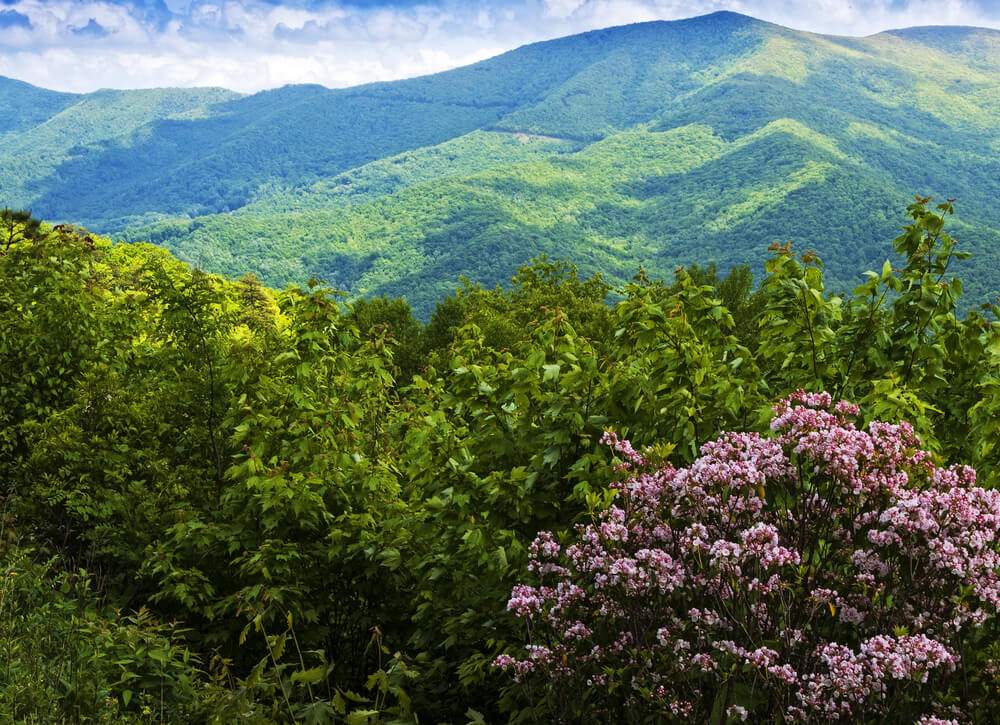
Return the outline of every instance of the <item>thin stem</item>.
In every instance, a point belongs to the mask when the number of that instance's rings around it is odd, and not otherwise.
[[[817,353],[815,337],[806,294],[806,289],[802,290],[802,300],[805,313],[805,319],[810,338],[811,348],[811,354],[814,376],[817,382],[821,382],[820,376],[818,372],[818,368]]]
[[[294,722],[294,712],[290,704],[287,692],[285,688],[284,682],[281,677],[280,669],[272,648],[271,643],[262,619],[260,619],[260,630],[263,634],[265,638],[265,643],[274,666],[278,683],[290,717]]]

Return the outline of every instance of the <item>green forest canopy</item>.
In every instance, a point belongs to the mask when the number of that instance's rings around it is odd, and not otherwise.
[[[417,323],[404,300],[382,298],[350,304],[322,285],[270,290],[250,275],[234,282],[193,269],[150,244],[116,244],[69,226],[50,227],[7,209],[0,220],[0,477],[2,492],[0,627],[0,702],[16,721],[329,722],[457,722],[527,718],[532,705],[489,666],[494,656],[524,641],[504,603],[526,566],[528,545],[538,530],[568,531],[610,500],[613,462],[599,440],[608,428],[680,466],[723,430],[760,430],[774,400],[800,388],[859,402],[867,419],[909,420],[937,460],[973,464],[983,485],[996,486],[1000,409],[1000,325],[996,307],[959,314],[962,287],[950,265],[964,256],[945,229],[953,206],[923,198],[913,203],[893,248],[903,261],[880,264],[848,296],[829,293],[817,255],[775,244],[758,288],[745,267],[721,279],[710,265],[677,270],[666,282],[640,275],[615,290],[597,275],[583,279],[569,262],[539,259],[519,270],[509,290],[466,285],[440,299],[428,324]],[[982,665],[971,679],[954,678],[940,697],[981,703],[980,722],[995,721],[995,676]],[[986,628],[967,661],[984,662],[995,642]]]

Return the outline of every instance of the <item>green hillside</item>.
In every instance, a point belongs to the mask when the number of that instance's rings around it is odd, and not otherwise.
[[[915,193],[959,199],[961,244],[975,254],[962,271],[971,302],[1000,290],[990,251],[1000,242],[1000,32],[968,28],[914,28],[855,39],[802,33],[725,11],[685,21],[636,24],[535,44],[477,64],[432,76],[339,90],[296,85],[245,97],[218,91],[191,91],[168,102],[159,91],[123,93],[103,112],[98,94],[67,98],[41,95],[25,114],[72,103],[41,124],[6,136],[0,184],[7,202],[128,239],[162,244],[190,263],[234,276],[253,271],[270,284],[298,283],[315,275],[354,294],[404,294],[423,317],[460,274],[488,285],[507,282],[518,265],[542,253],[570,258],[585,272],[600,271],[615,280],[629,279],[641,265],[658,277],[682,263],[714,261],[722,268],[759,259],[762,249],[774,241],[815,249],[825,260],[831,286],[852,287],[862,271],[883,261],[878,241],[894,234],[897,212]],[[72,118],[101,118],[74,140]]]
[[[7,109],[14,109],[15,113],[7,112],[0,115],[0,138],[30,129],[55,115],[78,100],[79,96],[75,94],[55,92],[39,88],[23,82],[0,76],[0,107]]]
[[[185,120],[207,117],[215,105],[240,96],[222,89],[157,89],[133,91],[103,90],[88,94],[55,94],[7,79],[0,79],[0,91],[17,115],[6,124],[11,128],[0,137],[0,195],[6,205],[57,209],[59,218],[83,222],[98,228],[110,227],[107,220],[136,213],[124,204],[100,203],[101,212],[98,216],[81,213],[80,200],[116,191],[121,185],[146,185],[146,195],[150,196],[161,175],[153,157],[142,158],[152,137],[164,142],[160,129]],[[145,211],[165,211],[151,198],[144,207]]]

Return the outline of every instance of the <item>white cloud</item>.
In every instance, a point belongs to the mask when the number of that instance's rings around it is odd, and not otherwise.
[[[0,51],[0,73],[57,90],[89,91],[101,87],[129,88],[174,85],[217,85],[248,92],[290,83],[311,82],[334,87],[420,75],[466,64],[524,44],[607,26],[658,19],[671,20],[727,9],[800,29],[836,34],[864,35],[891,28],[925,24],[961,24],[1000,27],[1000,3],[989,0],[661,0],[419,0],[409,5],[399,1],[379,7],[353,0],[167,0],[157,9],[152,2],[137,10],[129,0],[17,0],[4,6],[30,18],[31,27],[8,27]],[[71,29],[85,27],[92,21],[108,32],[74,35]]]
[[[27,29],[23,27],[13,27],[3,29],[3,42],[4,46],[12,51],[23,48],[30,48],[34,46],[36,34],[32,29]]]
[[[814,0],[808,3],[795,0],[744,0],[738,3],[741,12],[784,25],[814,32],[848,35],[870,35],[887,29],[925,25],[969,25],[1000,28],[1000,5],[993,0],[840,0]]]
[[[550,17],[557,18],[565,18],[571,15],[585,4],[585,0],[545,0],[546,9],[545,14]]]

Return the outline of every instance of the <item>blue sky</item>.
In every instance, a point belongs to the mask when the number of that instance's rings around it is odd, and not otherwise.
[[[1000,28],[1000,0],[277,0],[0,0],[0,74],[58,90],[88,91],[103,87],[218,86],[249,92],[291,83],[319,83],[333,88],[418,75],[463,65],[528,43],[602,27],[658,19],[671,20],[727,9],[809,31],[848,35],[866,35],[890,28],[936,24],[961,24]]]

